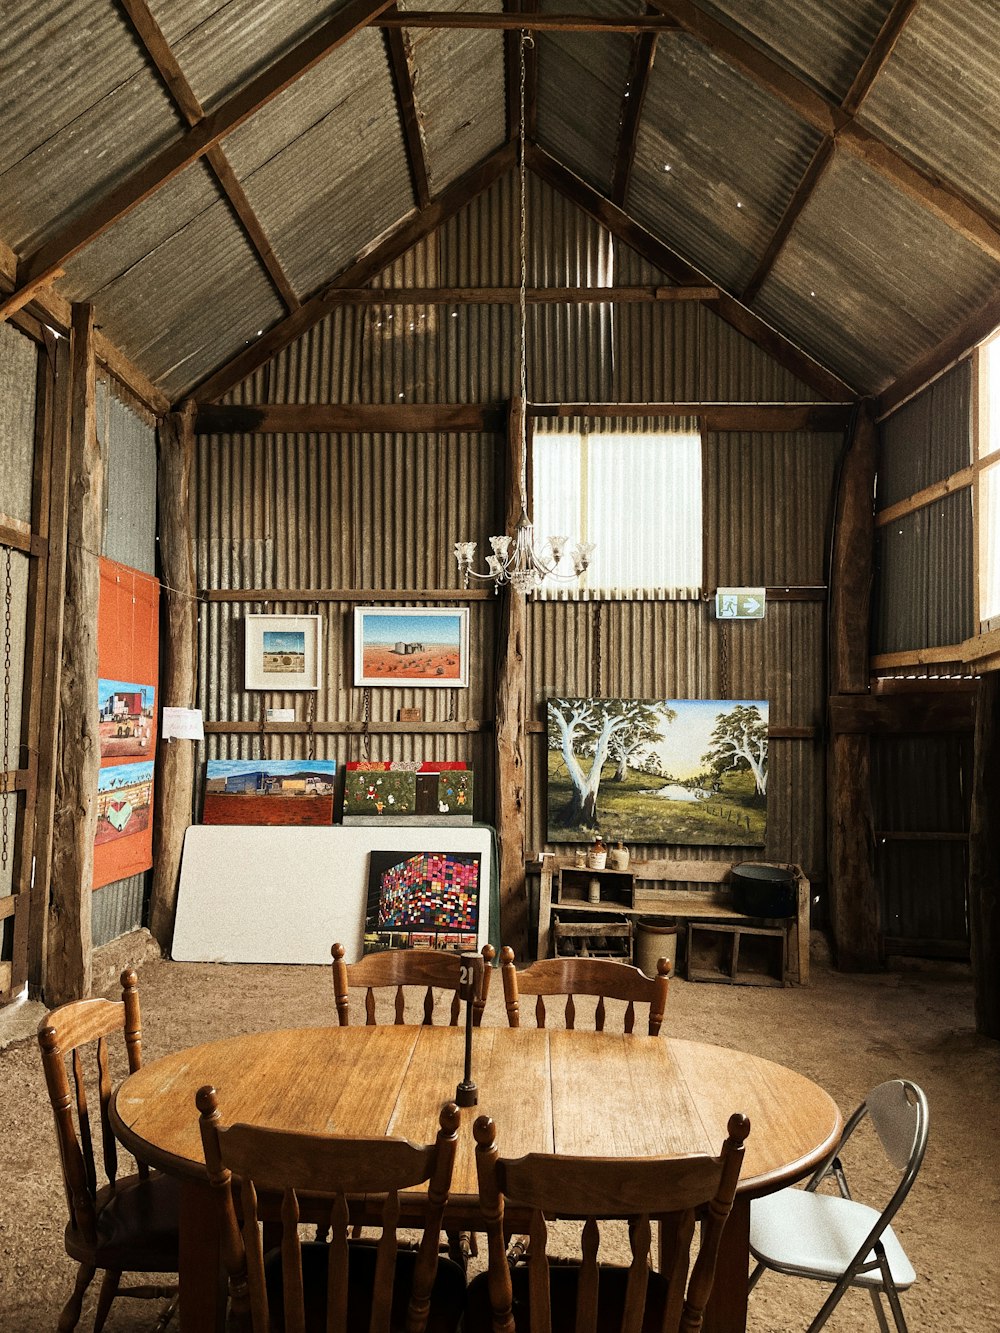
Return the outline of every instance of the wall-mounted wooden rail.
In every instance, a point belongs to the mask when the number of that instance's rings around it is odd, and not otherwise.
[[[491,721],[469,719],[464,721],[416,721],[410,722],[390,721],[318,721],[311,723],[303,721],[285,722],[235,721],[206,721],[203,726],[206,734],[238,735],[315,734],[319,735],[404,734],[438,734],[461,735],[483,733],[494,729]]]
[[[401,602],[418,603],[440,601],[466,603],[493,599],[495,595],[493,588],[403,590],[357,589],[313,589],[263,588],[259,589],[205,589],[201,594],[203,601],[211,603],[280,602],[305,604],[311,602],[333,603]]]

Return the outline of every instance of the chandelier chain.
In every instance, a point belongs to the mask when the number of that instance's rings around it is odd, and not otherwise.
[[[527,401],[526,304],[527,235],[526,218],[526,176],[525,155],[526,133],[526,46],[533,45],[533,40],[528,30],[522,29],[520,33],[519,90],[519,336],[518,346],[519,366],[519,473],[520,501],[522,512],[527,510],[527,429],[526,406]]]
[[[8,805],[7,772],[10,761],[12,667],[12,550],[8,545],[5,549],[3,685],[3,722],[2,735],[3,763],[0,773],[3,777],[3,805],[0,814],[0,870],[5,872],[10,860],[10,844],[8,824]]]

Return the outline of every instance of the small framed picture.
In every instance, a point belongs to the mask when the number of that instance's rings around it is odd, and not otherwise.
[[[360,686],[467,687],[469,682],[468,641],[468,609],[387,607],[357,607],[354,613],[354,684]]]
[[[245,618],[245,689],[250,690],[285,691],[296,690],[317,690],[319,686],[321,652],[320,617],[315,615],[284,615],[248,614]]]

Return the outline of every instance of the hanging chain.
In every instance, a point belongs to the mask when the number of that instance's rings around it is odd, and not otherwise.
[[[315,759],[316,755],[315,717],[316,709],[316,696],[315,691],[310,693],[307,708],[307,758],[311,761]]]
[[[9,836],[7,810],[8,789],[6,777],[10,760],[11,702],[11,684],[12,674],[11,657],[12,633],[12,549],[5,546],[4,623],[3,689],[2,753],[3,795],[2,831],[0,831],[0,873],[5,872],[10,860]]]
[[[727,700],[730,696],[729,675],[729,629],[728,622],[723,621],[720,626],[720,697]]]
[[[525,102],[526,70],[525,47],[535,45],[531,34],[522,28],[520,36],[519,121],[519,339],[518,347],[519,365],[519,394],[520,416],[518,428],[519,434],[520,464],[519,481],[521,511],[527,512],[527,423],[526,292],[527,243],[526,220],[526,172],[525,161],[526,117]]]
[[[371,740],[369,728],[371,691],[370,687],[366,687],[363,692],[362,737],[362,756],[365,761],[369,761],[371,757]]]

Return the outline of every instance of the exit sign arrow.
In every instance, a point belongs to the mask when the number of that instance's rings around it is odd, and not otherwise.
[[[756,588],[742,587],[719,587],[716,592],[715,602],[716,618],[722,620],[763,619],[765,612],[765,589],[761,587]]]

